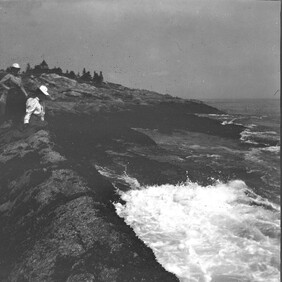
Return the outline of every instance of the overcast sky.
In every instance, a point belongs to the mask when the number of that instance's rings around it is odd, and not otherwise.
[[[272,98],[276,90],[280,88],[279,61],[280,45],[280,1],[215,0],[13,0],[0,0],[0,68],[5,68],[16,61],[25,67],[28,62],[32,65],[40,63],[44,57],[50,67],[59,66],[64,70],[82,71],[83,66],[90,72],[103,70],[105,80],[120,83],[126,86],[151,90],[187,98]]]

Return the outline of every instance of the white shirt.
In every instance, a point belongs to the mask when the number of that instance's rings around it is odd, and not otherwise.
[[[24,124],[30,123],[29,122],[30,118],[32,114],[34,114],[40,116],[41,120],[44,121],[44,117],[45,113],[44,107],[40,104],[38,96],[34,98],[29,98],[26,102],[26,114],[24,118]]]

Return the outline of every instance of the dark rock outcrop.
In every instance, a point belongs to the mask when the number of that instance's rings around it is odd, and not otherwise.
[[[219,113],[221,112],[200,102],[181,99],[148,91],[131,89],[114,84],[107,84],[103,87],[98,88],[53,74],[43,74],[39,77],[25,78],[28,91],[32,91],[40,84],[46,84],[55,100],[47,104],[47,122],[42,123],[32,116],[30,127],[25,130],[7,126],[0,128],[0,255],[0,281],[173,281],[179,281],[175,276],[165,271],[156,261],[152,252],[116,214],[112,203],[120,200],[113,185],[124,190],[131,188],[102,175],[96,170],[100,166],[119,175],[126,171],[146,184],[159,183],[176,183],[186,179],[188,166],[191,179],[206,181],[213,172],[211,167],[201,178],[197,165],[184,162],[178,155],[171,155],[143,131],[147,129],[154,130],[167,134],[178,131],[197,132],[228,138],[238,138],[242,127],[233,125],[223,126],[217,121],[195,115],[197,113]]]
[[[91,166],[85,161],[78,162],[78,157],[68,159],[57,151],[48,131],[42,129],[23,133],[14,129],[14,138],[9,139],[9,143],[2,145],[0,182],[1,186],[0,222],[1,226],[0,236],[1,240],[0,249],[1,256],[0,265],[0,281],[172,281],[177,280],[170,274],[166,272],[155,261],[152,252],[141,242],[136,238],[132,230],[120,219],[116,215],[111,202],[115,200],[116,196],[113,186],[107,181]]]

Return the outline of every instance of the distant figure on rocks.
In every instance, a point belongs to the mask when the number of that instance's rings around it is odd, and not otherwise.
[[[2,78],[0,82],[0,86],[6,89],[5,90],[1,97],[0,102],[1,103],[0,110],[1,110],[0,114],[7,121],[11,120],[15,124],[19,123],[23,117],[25,112],[25,105],[26,99],[28,95],[26,91],[23,86],[22,80],[20,74],[20,68],[19,64],[15,63],[9,68],[9,73]]]
[[[53,100],[48,92],[48,88],[46,86],[42,85],[41,85],[32,96],[26,102],[26,113],[24,119],[24,127],[27,127],[29,123],[31,115],[33,114],[39,117],[40,117],[41,121],[44,121],[45,111],[45,102],[43,102],[47,99]]]

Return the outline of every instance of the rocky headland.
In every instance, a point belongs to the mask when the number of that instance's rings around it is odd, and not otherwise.
[[[25,129],[2,125],[0,131],[0,281],[28,282],[35,281],[110,281],[179,281],[174,275],[168,272],[156,261],[153,253],[134,233],[115,212],[113,202],[121,201],[116,189],[127,190],[131,187],[117,177],[125,173],[137,179],[142,184],[152,184],[175,183],[189,179],[205,185],[218,178],[218,171],[211,165],[204,166],[184,158],[174,150],[161,146],[161,138],[168,138],[173,134],[186,137],[190,134],[200,134],[224,138],[239,139],[240,133],[244,128],[238,125],[223,125],[218,121],[204,116],[204,114],[222,114],[219,110],[195,100],[186,100],[145,90],[131,89],[114,83],[104,83],[98,87],[54,74],[43,74],[36,76],[26,76],[24,83],[28,92],[32,92],[41,84],[46,85],[55,100],[47,103],[46,123],[39,121],[36,117],[32,117],[29,128]],[[233,172],[227,170],[219,178],[228,180]]]

